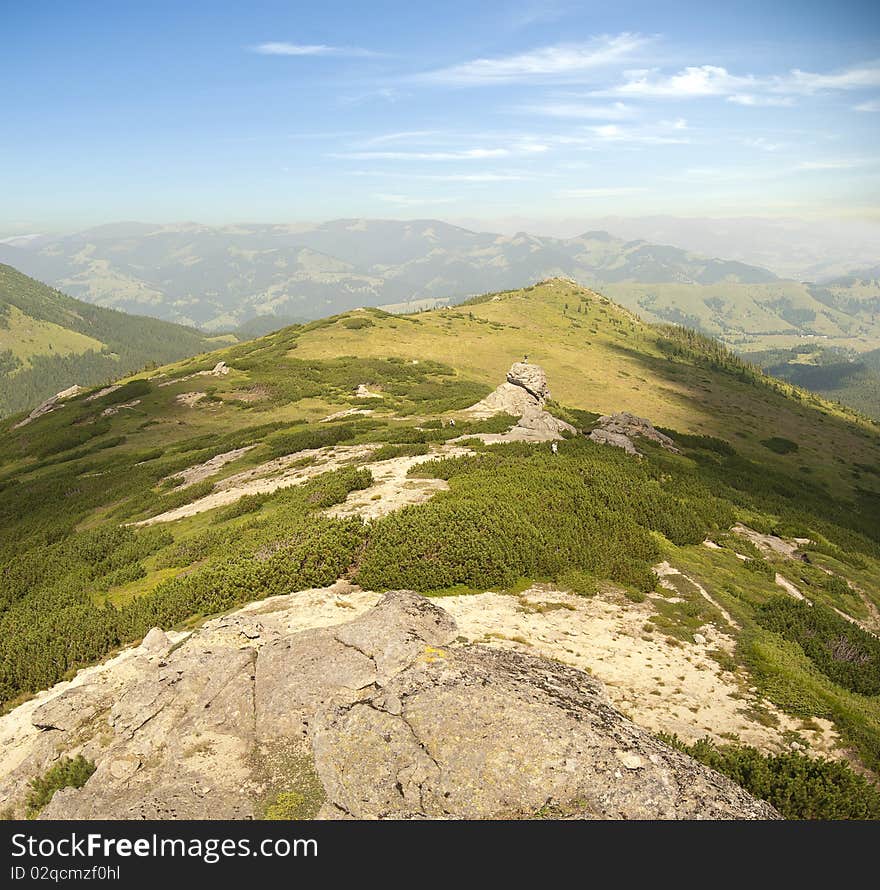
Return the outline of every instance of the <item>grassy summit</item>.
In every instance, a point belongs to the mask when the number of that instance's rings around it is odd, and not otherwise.
[[[716,343],[685,329],[650,326],[604,297],[560,278],[530,288],[477,298],[458,308],[397,317],[375,309],[357,310],[282,331],[131,378],[118,389],[83,393],[17,430],[12,417],[0,429],[0,695],[8,704],[144,635],[151,626],[183,625],[254,599],[347,579],[375,590],[405,587],[432,594],[511,590],[535,580],[587,595],[612,589],[653,609],[644,631],[681,645],[710,623],[735,642],[717,658],[742,683],[800,720],[830,720],[845,747],[874,770],[880,765],[877,633],[880,620],[880,438],[873,422],[783,382],[767,378]],[[556,415],[587,432],[600,414],[627,411],[646,417],[673,437],[682,454],[640,440],[641,459],[578,435],[561,441],[556,456],[545,443],[482,444],[474,435],[503,433],[516,421],[503,415],[477,421],[463,410],[488,394],[525,353],[547,371]],[[656,573],[675,578],[674,596]]]

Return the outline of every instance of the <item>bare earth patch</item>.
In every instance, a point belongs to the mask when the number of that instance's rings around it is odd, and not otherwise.
[[[328,515],[336,517],[359,515],[366,519],[376,518],[406,506],[422,503],[439,491],[449,489],[446,480],[426,478],[409,478],[407,474],[413,466],[438,457],[458,457],[471,453],[467,448],[450,446],[441,446],[436,450],[425,455],[393,458],[383,461],[365,464],[372,474],[374,482],[369,488],[350,493],[344,502],[329,509]]]
[[[184,480],[177,488],[185,487],[204,480],[219,471],[223,466],[236,460],[253,449],[257,445],[250,445],[216,455],[203,463],[190,467],[174,475],[180,477]]]
[[[306,450],[279,458],[230,476],[218,482],[213,492],[195,501],[134,524],[141,526],[173,521],[233,503],[245,495],[266,494],[285,487],[300,485],[321,474],[358,462],[373,473],[374,483],[367,489],[351,493],[346,501],[328,511],[331,516],[361,515],[370,518],[382,515],[407,505],[426,501],[435,493],[448,487],[444,480],[408,479],[407,472],[413,465],[441,456],[454,457],[470,453],[468,449],[442,444],[429,454],[410,457],[402,457],[371,463],[368,458],[378,447],[375,443]],[[178,475],[196,471],[201,467],[193,467]]]
[[[764,750],[786,750],[785,731],[797,732],[808,743],[810,751],[836,757],[837,736],[830,721],[812,718],[819,730],[804,730],[801,720],[788,716],[746,688],[742,676],[724,671],[708,653],[713,649],[732,651],[735,641],[709,624],[701,629],[707,642],[671,644],[661,635],[644,633],[644,625],[653,612],[649,603],[635,604],[621,597],[619,603],[600,596],[587,598],[536,585],[520,596],[493,593],[444,597],[441,605],[451,613],[465,636],[494,646],[511,647],[557,660],[592,673],[605,684],[612,703],[638,724],[653,731],[675,733],[688,742],[707,736],[722,744],[733,736]],[[760,721],[752,710],[760,708]]]

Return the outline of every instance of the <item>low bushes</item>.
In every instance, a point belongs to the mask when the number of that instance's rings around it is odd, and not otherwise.
[[[751,746],[729,745],[717,747],[707,738],[688,746],[675,736],[661,735],[663,741],[730,778],[754,796],[771,804],[787,819],[880,819],[880,790],[868,780],[856,773],[845,763],[810,757],[797,753],[766,755]]]
[[[868,696],[880,695],[880,640],[818,603],[811,606],[787,597],[776,596],[757,610],[756,619],[761,626],[799,645],[818,670],[838,685],[853,692]]]
[[[42,775],[31,780],[29,792],[26,799],[26,814],[29,819],[35,819],[44,807],[50,802],[56,791],[69,787],[81,789],[96,770],[96,764],[80,755],[72,759],[63,757]]]

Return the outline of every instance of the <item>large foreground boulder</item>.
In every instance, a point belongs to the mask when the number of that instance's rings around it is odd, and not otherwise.
[[[17,748],[0,781],[0,805],[20,814],[28,782],[64,754],[84,753],[98,767],[83,788],[58,791],[41,818],[259,818],[264,816],[350,818],[775,818],[776,812],[725,778],[663,744],[612,708],[599,682],[575,668],[509,651],[456,643],[457,627],[448,613],[416,593],[399,591],[386,594],[375,606],[348,623],[290,632],[297,596],[280,597],[215,620],[176,644],[155,630],[130,656],[30,709],[30,734],[14,740],[8,730],[15,711],[1,719],[0,732]]]

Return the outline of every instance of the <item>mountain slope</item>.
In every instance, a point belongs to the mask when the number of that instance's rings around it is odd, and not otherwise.
[[[108,381],[138,369],[150,362],[163,363],[214,348],[223,341],[213,340],[192,329],[146,317],[135,317],[83,303],[28,277],[8,266],[0,265],[0,417],[32,407],[53,394],[76,383],[86,386]]]
[[[291,328],[125,381],[114,392],[82,392],[25,426],[0,425],[0,634],[4,640],[0,695],[9,704],[146,635],[152,626],[182,630],[253,600],[305,590],[302,601],[341,611],[367,593],[403,588],[446,597],[468,640],[575,661],[607,683],[612,700],[640,725],[694,742],[707,733],[719,744],[734,735],[769,752],[806,750],[880,769],[880,440],[876,424],[788,384],[765,377],[710,339],[682,328],[650,326],[601,295],[556,278],[529,288],[480,297],[461,307],[399,317],[365,308]],[[468,410],[510,379],[525,353],[547,373],[552,401],[540,385],[532,396],[558,420],[523,433],[524,418]],[[647,417],[673,444],[634,438],[640,457],[594,440],[618,411]]]

